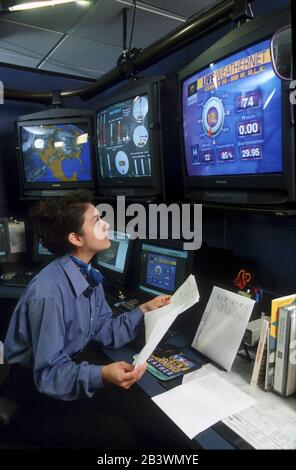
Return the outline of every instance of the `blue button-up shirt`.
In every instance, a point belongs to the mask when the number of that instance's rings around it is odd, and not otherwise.
[[[85,393],[90,398],[98,388],[103,386],[101,371],[102,367],[84,362],[76,364],[71,358],[83,349],[90,340],[96,340],[100,346],[118,348],[131,341],[137,335],[137,327],[143,322],[143,313],[139,308],[121,315],[116,318],[112,318],[112,312],[105,299],[103,288],[101,283],[94,289],[89,297],[82,294],[90,285],[68,255],[55,260],[45,267],[31,282],[24,292],[15,309],[10,323],[4,346],[5,360],[9,363],[15,363],[32,368],[35,383],[37,388],[40,392],[62,400],[73,400]]]

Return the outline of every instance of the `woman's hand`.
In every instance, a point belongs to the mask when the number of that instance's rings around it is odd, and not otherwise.
[[[171,296],[169,295],[160,295],[149,301],[145,303],[140,305],[140,307],[141,311],[145,314],[153,310],[163,306],[168,305],[171,301]]]
[[[116,362],[102,367],[102,378],[104,383],[111,383],[121,388],[125,389],[129,389],[134,383],[140,379],[145,372],[147,367],[147,363],[146,363],[135,368],[133,365],[129,364],[124,361]]]

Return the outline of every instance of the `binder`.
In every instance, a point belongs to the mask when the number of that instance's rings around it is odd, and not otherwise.
[[[288,362],[287,375],[287,381],[285,395],[287,396],[293,394],[296,390],[296,306],[295,309],[291,314],[290,319],[290,328],[289,351]]]
[[[295,309],[295,305],[290,305],[292,306],[282,307],[279,310],[279,315],[278,330],[276,352],[275,366],[274,385],[274,391],[282,395],[286,395],[287,374],[289,358],[290,334],[291,319],[291,315]]]

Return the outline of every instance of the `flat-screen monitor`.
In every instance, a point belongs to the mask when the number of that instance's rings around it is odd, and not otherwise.
[[[97,112],[97,169],[99,177],[99,190],[101,194],[108,195],[145,196],[161,194],[162,148],[160,134],[161,127],[160,108],[160,81],[140,81],[131,83],[101,104]]]
[[[93,265],[98,268],[109,282],[119,286],[126,286],[127,278],[127,274],[129,270],[131,258],[132,241],[129,234],[110,230],[109,233],[109,238],[111,245],[109,249],[99,252],[93,261]]]
[[[280,14],[256,19],[237,28],[228,34],[179,73],[181,96],[182,133],[185,193],[187,197],[206,202],[214,202],[248,204],[269,204],[284,203],[295,199],[295,167],[293,153],[293,129],[289,107],[289,97],[286,84],[275,75],[271,61],[270,40],[273,31],[289,20],[286,12],[282,9]]]
[[[9,243],[8,230],[7,219],[5,218],[0,218],[0,261],[4,262],[7,260],[9,252]]]
[[[48,263],[54,259],[54,255],[46,248],[43,246],[38,236],[37,231],[34,227],[33,236],[33,261],[44,264]]]
[[[170,242],[160,240],[156,244],[148,241],[141,244],[140,255],[139,281],[138,286],[139,291],[143,292],[149,295],[154,296],[164,294],[173,294],[176,289],[183,283],[191,272],[192,266],[192,253],[181,248],[173,248]]]
[[[0,218],[0,261],[10,263],[18,262],[23,260],[25,256],[26,250],[26,228],[24,220],[21,220],[10,217]]]
[[[85,117],[73,117],[49,119],[37,119],[17,122],[18,140],[19,151],[18,155],[21,191],[23,195],[58,195],[59,191],[82,188],[94,188],[93,156],[94,152],[93,139],[93,118]]]

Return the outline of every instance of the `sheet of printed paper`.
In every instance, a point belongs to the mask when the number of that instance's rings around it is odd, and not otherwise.
[[[254,404],[254,400],[226,381],[213,371],[204,376],[181,385],[169,391],[152,398],[152,399],[174,422],[190,439],[222,419]]]
[[[153,352],[178,315],[186,310],[199,300],[199,294],[194,275],[190,275],[187,279],[172,297],[171,303],[168,305],[155,310],[145,315],[145,326],[147,343],[133,362],[134,365],[138,365],[144,363]]]
[[[214,361],[225,369],[230,370],[240,345],[253,309],[255,301],[245,297],[218,287],[214,286],[194,339],[192,343],[192,347]]]
[[[199,301],[199,294],[196,282],[194,275],[191,274],[172,296],[170,304],[164,307],[159,308],[152,311],[145,315],[144,322],[145,320],[145,329],[146,343],[156,325],[157,321],[165,316],[170,317],[172,311],[176,308],[182,308],[182,312],[191,307],[195,303]]]
[[[214,371],[221,377],[230,382],[256,401],[252,406],[228,417],[222,420],[226,425],[239,435],[256,449],[296,449],[296,398],[292,396],[283,398],[272,392],[267,392],[250,385],[250,377],[252,373],[252,366],[244,359],[237,357],[232,368],[231,372],[221,371],[211,364],[207,364],[201,368],[183,376],[183,383],[202,377],[207,374]]]

